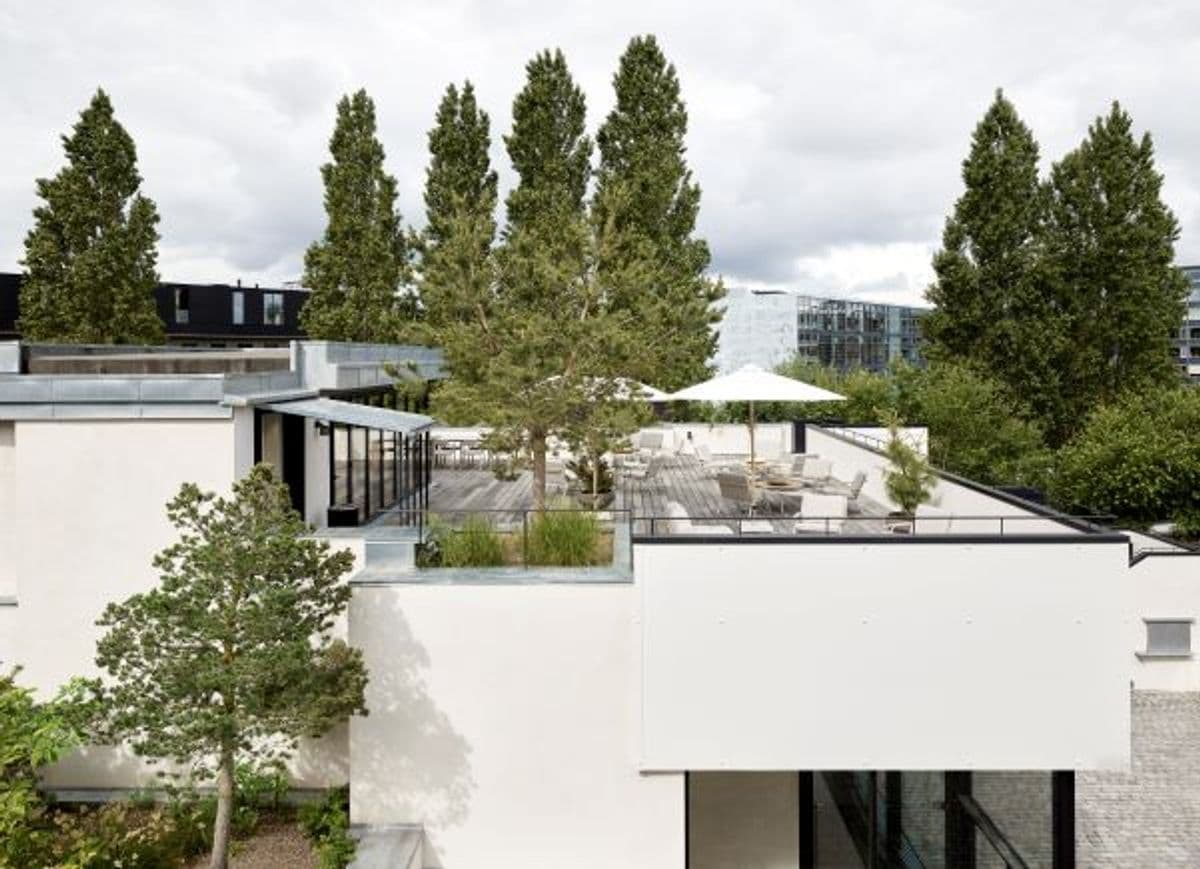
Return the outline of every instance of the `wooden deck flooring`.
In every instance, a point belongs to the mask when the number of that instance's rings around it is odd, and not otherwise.
[[[679,502],[695,521],[710,517],[730,518],[739,516],[738,508],[722,498],[717,482],[695,460],[683,458],[669,461],[661,465],[646,479],[631,479],[617,471],[616,494],[612,507],[617,510],[630,511],[639,532],[648,530],[647,517],[666,517],[668,501]],[[449,516],[457,512],[497,511],[494,519],[499,523],[520,522],[520,512],[533,508],[532,473],[528,470],[521,471],[513,481],[498,480],[490,470],[437,468],[433,471],[429,507],[431,512]],[[843,528],[843,533],[884,533],[883,508],[868,501],[863,503],[867,517],[850,519]],[[779,533],[791,533],[792,519],[783,516],[764,514],[760,518],[771,522]],[[552,476],[548,482],[550,492],[563,491],[563,480]]]

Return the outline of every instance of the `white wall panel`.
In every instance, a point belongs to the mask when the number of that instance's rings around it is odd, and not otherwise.
[[[643,768],[657,770],[935,769],[1122,769],[1129,763],[1128,643],[1125,624],[1128,590],[1127,548],[1123,543],[946,545],[930,543],[809,543],[785,544],[643,544],[635,546],[635,573],[643,602]]]

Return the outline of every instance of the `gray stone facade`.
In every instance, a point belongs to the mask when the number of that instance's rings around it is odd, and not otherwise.
[[[1077,862],[1080,867],[1200,867],[1200,692],[1134,691],[1132,697],[1132,769],[1130,773],[1078,773],[1076,778]]]

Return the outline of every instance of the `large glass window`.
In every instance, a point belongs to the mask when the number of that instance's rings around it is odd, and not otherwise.
[[[348,426],[333,424],[331,428],[331,436],[333,440],[333,490],[331,494],[331,503],[335,505],[344,505],[352,503],[351,483],[350,440]]]
[[[244,325],[245,321],[244,291],[240,290],[234,290],[231,295],[232,305],[232,323],[235,325]]]
[[[188,288],[184,287],[176,287],[174,291],[175,315],[175,324],[185,324],[189,323],[190,317],[190,301]]]
[[[284,297],[282,292],[265,292],[263,296],[263,325],[284,326]]]

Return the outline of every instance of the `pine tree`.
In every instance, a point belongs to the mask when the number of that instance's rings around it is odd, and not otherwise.
[[[67,164],[54,178],[37,180],[38,195],[46,202],[34,210],[35,225],[26,237],[23,280],[20,295],[20,330],[27,340],[69,343],[159,344],[165,339],[153,294],[159,278],[156,270],[159,217],[154,203],[138,191],[141,184],[134,141],[115,118],[112,104],[104,90],[98,90],[63,143]]]
[[[375,105],[363,89],[338,101],[336,126],[330,142],[332,161],[322,166],[328,222],[323,238],[309,246],[305,259],[304,284],[312,291],[301,313],[301,323],[310,338],[344,341],[387,342],[394,340],[404,319],[412,314],[410,300],[402,299],[402,288],[410,279],[409,245],[396,204],[397,180],[384,171],[384,150],[376,135]]]
[[[1061,405],[1059,369],[1065,338],[1063,321],[1048,290],[1041,266],[1046,197],[1038,175],[1038,147],[1029,128],[1020,119],[1012,104],[1000,90],[974,132],[970,151],[963,164],[964,191],[944,229],[942,249],[934,255],[935,280],[926,293],[935,308],[923,323],[931,358],[967,362],[996,377],[1024,399],[1039,417],[1055,417]]]
[[[497,201],[497,176],[490,166],[489,116],[477,107],[473,86],[467,81],[460,92],[453,84],[448,86],[437,111],[436,122],[428,134],[430,161],[426,175],[425,200],[428,223],[422,235],[421,302],[427,323],[435,328],[448,320],[470,315],[481,277],[487,291],[491,285],[488,262],[495,235],[495,209]]]
[[[1069,322],[1071,345],[1065,360],[1065,392],[1071,405],[1061,436],[1078,427],[1092,407],[1111,400],[1124,391],[1172,383],[1178,376],[1171,357],[1169,340],[1181,321],[1188,282],[1173,264],[1179,226],[1173,214],[1161,200],[1162,175],[1155,169],[1153,147],[1149,133],[1135,140],[1130,117],[1115,101],[1108,115],[1095,120],[1082,144],[1053,167],[1047,257],[1059,302]]]
[[[606,244],[604,225],[589,221],[584,204],[592,145],[584,134],[586,108],[583,94],[571,77],[562,53],[542,52],[527,65],[527,82],[514,101],[512,133],[504,138],[519,181],[506,200],[508,217],[501,248],[465,275],[457,302],[468,315],[447,319],[437,333],[453,377],[436,394],[439,412],[455,422],[486,423],[493,428],[492,444],[501,449],[527,451],[533,458],[535,507],[545,506],[547,439],[576,425],[583,414],[617,398],[616,372],[630,358],[628,317],[610,312],[595,269],[599,254]],[[486,237],[478,219],[459,214],[450,235],[461,262],[477,262],[477,247]]]
[[[723,286],[705,276],[711,259],[707,244],[694,236],[701,194],[686,163],[687,113],[674,65],[669,64],[653,35],[633,38],[622,56],[613,81],[617,102],[597,134],[600,158],[593,208],[597,222],[610,224],[614,239],[612,248],[599,265],[602,277],[614,294],[613,306],[632,312],[646,330],[643,353],[631,374],[665,388],[677,388],[703,377],[716,344],[715,324],[720,320],[713,304],[724,295]]]
[[[128,741],[139,755],[187,764],[198,778],[215,777],[217,798],[210,866],[221,869],[227,865],[238,762],[286,758],[301,737],[318,737],[353,714],[365,714],[364,693],[367,677],[360,652],[331,636],[334,623],[344,612],[352,593],[344,578],[354,564],[348,551],[331,552],[328,542],[314,540],[269,466],[260,464],[234,486],[233,498],[217,497],[187,483],[167,506],[168,516],[181,533],[178,541],[155,556],[162,580],[156,588],[108,606],[97,623],[108,630],[97,644],[97,662],[109,675],[105,725],[108,737]]]

